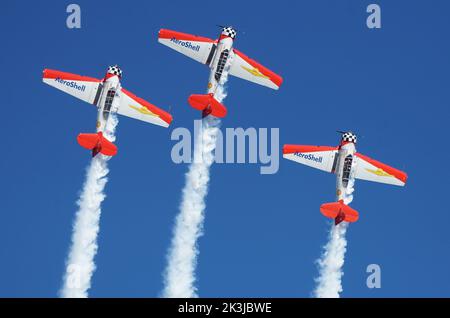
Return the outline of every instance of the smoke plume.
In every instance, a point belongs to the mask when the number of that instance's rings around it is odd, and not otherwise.
[[[88,297],[88,291],[91,286],[91,279],[96,267],[94,260],[98,248],[97,241],[101,211],[101,204],[105,197],[104,189],[108,180],[107,177],[109,171],[107,163],[110,157],[99,154],[91,160],[87,170],[85,182],[79,199],[77,203],[78,207],[73,227],[72,242],[66,264],[66,269],[63,286],[60,292],[60,296],[66,298],[84,298]],[[115,115],[111,114],[104,133],[106,138],[112,142],[115,140],[115,131],[118,121]]]

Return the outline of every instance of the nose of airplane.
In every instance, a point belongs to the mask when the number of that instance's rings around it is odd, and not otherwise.
[[[231,26],[227,27],[224,27],[221,34],[224,36],[226,36],[232,38],[234,40],[237,34],[236,30],[232,27]]]
[[[351,142],[355,144],[357,143],[357,137],[354,133],[350,132],[346,132],[342,134],[342,141],[345,142]]]
[[[117,75],[120,78],[122,78],[122,71],[118,65],[113,65],[115,66],[109,66],[107,72],[107,74]]]

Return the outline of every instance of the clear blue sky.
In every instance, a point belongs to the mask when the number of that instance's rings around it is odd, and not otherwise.
[[[343,284],[345,297],[450,296],[450,278],[448,181],[450,177],[448,139],[450,68],[450,3],[446,1],[299,1],[253,2],[231,1],[224,2],[204,1],[79,1],[82,11],[82,29],[72,31],[65,26],[67,4],[63,1],[9,2],[1,8],[0,28],[2,32],[2,97],[0,211],[0,296],[26,296],[55,297],[61,285],[77,201],[91,155],[76,144],[77,133],[95,131],[96,108],[41,83],[41,71],[46,67],[102,78],[108,65],[118,63],[124,71],[123,86],[164,109],[171,107],[175,122],[169,130],[121,117],[118,130],[119,155],[110,161],[111,174],[103,210],[91,296],[158,297],[174,220],[177,213],[187,165],[171,163],[170,151],[175,142],[170,140],[171,129],[180,126],[191,128],[199,113],[187,105],[188,94],[205,92],[209,69],[157,43],[157,31],[163,27],[210,37],[218,36],[217,24],[234,25],[240,32],[234,46],[284,77],[285,82],[278,92],[235,78],[229,80],[228,114],[222,127],[280,128],[280,143],[335,145],[340,141],[335,129],[358,131],[360,137],[358,151],[409,173],[408,183],[405,189],[361,181],[357,182],[353,207],[360,212],[360,221],[350,226]],[[309,297],[318,273],[315,263],[326,240],[329,223],[319,212],[320,204],[334,200],[335,177],[282,159],[276,175],[259,175],[259,165],[214,165],[207,204],[205,234],[199,241],[198,287],[201,296]],[[374,2],[382,6],[382,30],[369,30],[365,25],[367,5]],[[382,267],[382,288],[373,290],[366,288],[366,267],[373,262]]]

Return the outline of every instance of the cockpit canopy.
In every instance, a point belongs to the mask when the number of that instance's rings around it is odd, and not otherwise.
[[[234,40],[237,34],[236,30],[232,27],[231,26],[229,27],[224,27],[222,30],[221,34],[222,36],[226,36],[232,38]]]
[[[118,65],[113,65],[115,66],[109,66],[107,72],[107,74],[117,75],[120,78],[122,78],[122,71]]]
[[[357,142],[357,137],[354,133],[350,132],[346,132],[342,134],[342,142],[350,142],[356,144]]]

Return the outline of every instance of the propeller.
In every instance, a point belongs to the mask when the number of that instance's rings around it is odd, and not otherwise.
[[[365,136],[361,136],[356,133],[352,131],[345,131],[337,130],[336,132],[342,135],[346,133],[350,133],[356,136],[361,139]]]
[[[216,24],[216,26],[222,29],[226,28],[227,26],[225,26]],[[237,30],[236,28],[232,26],[228,26],[229,27],[230,27],[236,31],[237,32],[238,32],[238,28]]]

